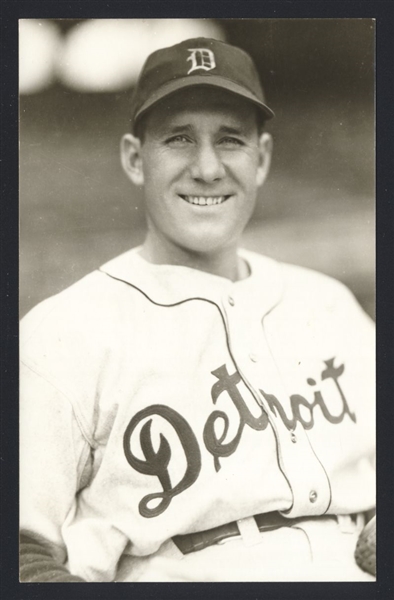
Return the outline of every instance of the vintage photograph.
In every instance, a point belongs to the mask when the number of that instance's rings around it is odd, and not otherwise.
[[[375,233],[375,22],[373,18],[145,19],[19,19],[20,403],[20,582],[372,582],[376,580]]]

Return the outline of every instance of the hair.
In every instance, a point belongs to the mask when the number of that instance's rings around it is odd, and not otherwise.
[[[257,123],[257,127],[259,138],[264,131],[265,130],[266,118],[265,119],[260,111],[257,111],[256,117]]]
[[[146,131],[146,113],[144,113],[134,124],[134,126],[132,123],[132,131],[133,135],[139,139],[142,145],[144,143]]]

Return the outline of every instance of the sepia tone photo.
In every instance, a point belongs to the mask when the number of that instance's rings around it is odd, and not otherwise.
[[[20,19],[19,24],[20,195],[20,582],[370,582],[376,580],[375,381],[375,111],[375,23],[374,19]]]

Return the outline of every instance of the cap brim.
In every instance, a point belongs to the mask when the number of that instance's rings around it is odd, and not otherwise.
[[[251,92],[245,88],[225,78],[212,75],[208,76],[200,75],[182,78],[175,81],[169,82],[154,92],[149,98],[134,115],[134,123],[149,109],[165,97],[173,94],[182,89],[195,86],[209,86],[223,89],[242,97],[251,102],[263,113],[266,120],[273,118],[275,114],[269,107],[260,100]]]

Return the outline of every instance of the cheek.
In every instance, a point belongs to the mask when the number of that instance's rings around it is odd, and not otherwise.
[[[246,188],[253,188],[256,184],[259,168],[259,158],[257,152],[253,149],[246,149],[248,150],[235,154],[227,159],[228,168],[237,180]]]
[[[156,204],[160,206],[163,196],[168,188],[170,179],[168,169],[164,168],[159,162],[156,166],[150,162],[149,166],[144,168],[144,188],[143,192],[145,197],[145,202],[149,205],[154,205]]]
[[[258,191],[259,185],[259,170],[258,165],[256,160],[252,162],[247,162],[243,166],[239,171],[241,184],[247,195],[250,203],[254,202]]]
[[[179,178],[181,171],[181,166],[169,158],[171,157],[160,157],[156,160],[152,159],[149,163],[144,165],[143,173],[144,171],[145,190],[156,190],[161,196],[171,189],[172,184]]]

